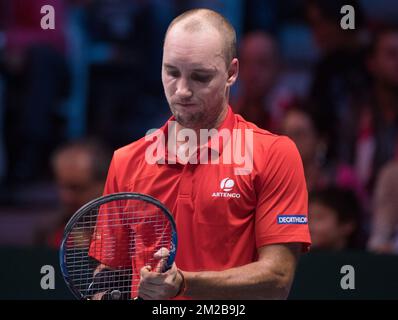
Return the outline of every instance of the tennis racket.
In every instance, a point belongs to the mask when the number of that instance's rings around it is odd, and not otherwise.
[[[105,195],[86,204],[77,211],[66,225],[60,251],[60,264],[62,273],[67,285],[76,298],[86,300],[96,299],[101,300],[126,300],[138,298],[138,288],[140,277],[140,269],[145,266],[151,266],[151,271],[166,272],[172,265],[175,258],[177,246],[177,234],[174,220],[168,209],[159,200],[147,195],[127,192]]]

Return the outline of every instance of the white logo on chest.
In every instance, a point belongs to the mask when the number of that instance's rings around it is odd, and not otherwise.
[[[221,181],[220,186],[221,190],[225,191],[223,192],[227,192],[231,191],[235,184],[233,180],[229,178],[226,178]]]
[[[232,190],[235,185],[235,181],[228,177],[224,179],[223,179],[220,184],[220,189],[224,192],[213,192],[212,197],[231,198],[240,198],[241,195],[238,193],[231,193]]]

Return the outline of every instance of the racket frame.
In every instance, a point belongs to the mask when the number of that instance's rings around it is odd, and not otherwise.
[[[178,242],[176,226],[174,219],[171,213],[165,205],[155,198],[146,194],[131,192],[120,192],[118,193],[114,193],[102,196],[91,201],[82,206],[71,218],[68,222],[65,227],[62,241],[59,252],[59,259],[61,272],[68,287],[76,298],[81,300],[85,300],[88,298],[75,288],[73,282],[68,273],[66,259],[66,242],[70,233],[73,229],[75,225],[84,214],[108,202],[122,200],[139,200],[147,202],[159,208],[163,212],[170,222],[171,228],[171,245],[169,249],[169,254],[162,272],[164,272],[171,268],[176,256]]]

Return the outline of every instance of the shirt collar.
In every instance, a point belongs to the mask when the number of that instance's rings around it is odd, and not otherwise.
[[[215,156],[218,157],[222,155],[223,150],[224,146],[228,143],[233,131],[235,124],[235,115],[230,106],[228,104],[227,110],[227,114],[221,125],[217,128],[217,132],[222,132],[220,131],[225,130],[229,132],[229,138],[225,141],[223,141],[222,134],[219,138],[218,146],[212,146],[211,139],[209,139],[207,143],[199,147],[199,152],[197,152],[198,161],[199,163],[199,157],[202,157],[206,155],[209,157]],[[169,133],[169,129],[172,124],[172,121],[176,121],[174,116],[171,116],[163,126],[159,129],[158,134],[163,135],[164,139],[158,139],[158,143],[163,143],[164,145],[157,149],[163,151],[163,154],[158,156],[158,160],[157,162],[161,164],[169,163],[171,162],[167,160],[169,156],[168,143]],[[177,158],[177,163],[180,163]],[[174,159],[176,157],[171,157]]]

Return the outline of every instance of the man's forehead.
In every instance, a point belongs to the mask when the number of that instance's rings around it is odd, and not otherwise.
[[[210,36],[215,35],[219,36],[220,30],[212,24],[207,22],[204,20],[201,21],[195,18],[189,18],[178,22],[173,25],[168,29],[166,39],[169,35],[182,34],[189,34],[187,35],[196,34],[202,34]]]
[[[187,63],[192,68],[214,68],[214,64],[223,63],[224,61],[222,41],[217,33],[207,34],[205,32],[199,31],[191,33],[183,30],[177,30],[177,32],[172,31],[166,36],[163,53],[163,60],[164,64],[173,65],[183,63],[181,64]]]
[[[202,51],[223,51],[223,42],[220,35],[219,31],[213,28],[208,28],[191,31],[185,30],[183,26],[175,25],[167,34],[164,44],[165,48],[172,47],[173,50],[186,49],[196,49]]]

